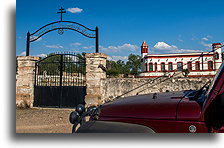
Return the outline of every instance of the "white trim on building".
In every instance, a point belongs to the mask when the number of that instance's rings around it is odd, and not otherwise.
[[[157,77],[166,75],[171,76],[176,72],[179,71],[188,71],[188,77],[211,77],[215,75],[217,70],[218,70],[223,60],[223,55],[221,49],[222,46],[221,43],[216,43],[212,44],[213,48],[213,52],[191,53],[166,54],[148,54],[148,47],[145,41],[142,44],[141,48],[142,64],[142,71],[139,76],[140,77]]]

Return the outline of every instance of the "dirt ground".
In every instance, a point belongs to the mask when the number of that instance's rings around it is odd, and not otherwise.
[[[75,109],[61,109],[41,108],[33,108],[31,109],[16,109],[16,133],[71,133],[72,129],[72,124],[70,124],[69,119],[70,112],[74,110]]]

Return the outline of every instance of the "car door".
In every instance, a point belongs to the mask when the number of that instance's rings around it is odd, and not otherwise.
[[[204,103],[203,106],[203,113],[204,119],[208,128],[212,131],[214,130],[218,130],[224,127],[224,63],[223,63],[220,68],[215,77],[208,90],[207,95],[206,93],[207,98]]]

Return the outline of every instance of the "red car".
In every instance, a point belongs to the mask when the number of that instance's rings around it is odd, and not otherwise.
[[[84,133],[149,133],[209,133],[224,132],[224,62],[221,66],[214,79],[209,86],[206,85],[199,90],[193,90],[177,92],[169,92],[139,95],[120,99],[104,104],[99,107],[91,107],[86,109],[81,105],[78,106],[75,111],[70,114],[70,122],[74,124],[73,132]],[[84,117],[88,115],[90,116],[90,121],[85,122]],[[76,129],[77,124],[81,124],[80,128]]]

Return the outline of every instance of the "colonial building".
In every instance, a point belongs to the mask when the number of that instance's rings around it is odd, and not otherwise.
[[[184,76],[187,72],[187,77],[211,77],[215,75],[217,70],[218,70],[223,60],[222,56],[223,56],[221,48],[222,47],[221,43],[216,43],[212,44],[213,49],[212,52],[191,53],[187,53],[165,54],[149,54],[148,51],[148,47],[145,41],[142,44],[141,48],[142,66],[142,71],[139,76],[140,77],[157,77],[166,75],[168,76],[172,76],[179,71],[180,73],[181,71]]]

